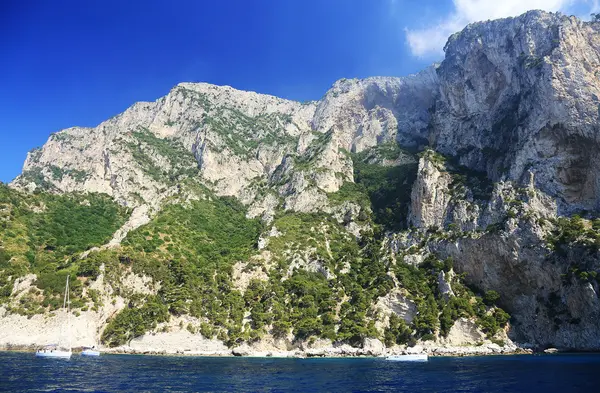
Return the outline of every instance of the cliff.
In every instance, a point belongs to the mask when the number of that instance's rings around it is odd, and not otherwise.
[[[0,336],[0,345],[43,344],[48,338],[42,333],[58,322],[60,289],[66,275],[72,275],[77,346],[96,340],[118,350],[226,353],[378,354],[420,344],[429,351],[448,352],[459,346],[482,344],[488,352],[515,351],[514,341],[523,347],[598,350],[600,345],[598,284],[600,237],[598,168],[600,24],[533,10],[519,17],[473,24],[448,39],[445,61],[409,77],[337,81],[320,101],[304,103],[202,83],[181,83],[155,102],[138,104],[94,128],[71,128],[52,135],[44,146],[28,154],[22,174],[0,192],[0,276],[1,326],[14,327],[13,333]]]

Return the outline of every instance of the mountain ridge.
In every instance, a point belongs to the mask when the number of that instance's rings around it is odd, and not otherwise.
[[[206,84],[181,83],[155,102],[140,102],[94,128],[71,128],[52,135],[42,148],[29,154],[22,174],[2,194],[8,236],[0,236],[0,250],[8,250],[2,261],[3,321],[39,331],[38,314],[52,311],[55,287],[46,284],[70,273],[82,283],[74,292],[82,319],[95,327],[79,326],[79,335],[125,351],[151,345],[156,335],[181,345],[181,334],[196,343],[189,351],[225,351],[225,345],[238,353],[300,351],[317,356],[335,353],[339,346],[349,345],[371,355],[402,350],[417,343],[439,354],[484,342],[487,353],[554,346],[566,349],[598,350],[600,248],[598,154],[600,82],[593,71],[600,68],[600,24],[533,10],[523,16],[473,24],[448,39],[445,61],[406,78],[382,77],[336,81],[320,101],[303,103]],[[108,227],[121,226],[110,238],[102,227],[87,247],[64,240],[65,226],[86,227],[79,219],[98,215]],[[114,208],[94,206],[96,193],[109,195],[121,216],[106,215]],[[63,206],[79,206],[80,215],[65,221]],[[0,342],[24,345],[33,342],[16,334]],[[51,233],[37,235],[40,221],[47,223]],[[30,326],[20,315],[36,319]],[[359,353],[345,346],[344,353]]]

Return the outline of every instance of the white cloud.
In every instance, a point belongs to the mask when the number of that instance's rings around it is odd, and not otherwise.
[[[419,29],[406,29],[407,42],[413,55],[420,57],[443,57],[443,47],[450,35],[462,29],[468,24],[473,22],[519,15],[529,10],[536,9],[542,9],[548,11],[566,11],[577,2],[589,5],[591,13],[600,11],[600,0],[453,0],[454,9],[451,13],[432,25]]]

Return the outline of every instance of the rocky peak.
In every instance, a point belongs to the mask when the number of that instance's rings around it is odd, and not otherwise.
[[[360,151],[384,142],[399,139],[411,144],[424,138],[429,120],[428,110],[436,94],[436,75],[433,67],[421,73],[404,78],[370,78],[363,80],[339,80],[319,102],[300,103],[271,96],[203,83],[180,83],[165,96],[154,102],[141,102],[94,128],[71,128],[52,135],[43,148],[30,155],[25,163],[23,173],[12,183],[14,187],[43,188],[59,192],[84,191],[103,192],[128,205],[151,205],[158,209],[164,199],[181,191],[184,182],[199,182],[221,195],[232,195],[248,204],[264,205],[262,187],[276,187],[287,208],[305,211],[326,208],[326,192],[336,192],[344,181],[352,181],[352,165],[343,151]],[[284,183],[275,185],[273,179]],[[287,176],[273,176],[276,172]]]
[[[327,130],[335,126],[336,130],[343,135],[344,143],[347,150],[359,152],[380,143],[397,140],[408,146],[416,145],[425,139],[430,117],[428,110],[432,105],[437,94],[437,77],[434,67],[430,67],[420,73],[403,78],[377,77],[362,79],[344,79],[337,81],[318,104],[312,123],[313,128],[319,130]]]
[[[473,24],[450,38],[445,48],[446,58],[438,69],[440,95],[435,105],[432,139],[436,148],[443,153],[460,156],[461,163],[473,169],[486,171],[493,180],[507,179],[523,182],[528,181],[528,170],[535,174],[536,186],[559,198],[565,211],[576,208],[595,209],[599,207],[600,197],[595,175],[599,162],[597,157],[600,83],[596,71],[600,65],[600,24],[582,22],[576,18],[539,11],[532,11],[518,17]]]

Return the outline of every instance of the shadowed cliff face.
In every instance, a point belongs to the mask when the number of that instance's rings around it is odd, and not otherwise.
[[[466,274],[468,283],[482,292],[494,290],[500,294],[502,307],[512,315],[511,337],[518,342],[541,346],[555,346],[563,348],[599,349],[600,331],[597,326],[600,310],[599,286],[596,279],[600,266],[600,245],[598,241],[597,222],[579,218],[557,218],[557,201],[533,186],[533,181],[525,187],[511,181],[496,183],[489,198],[481,199],[475,197],[475,187],[460,179],[463,175],[448,163],[442,162],[430,153],[421,158],[416,182],[413,187],[409,222],[421,229],[410,243],[404,245],[422,247],[421,254],[433,253],[442,258],[452,257],[457,272]],[[457,190],[457,180],[461,180],[464,189]],[[429,234],[436,227],[434,235]]]
[[[445,61],[406,78],[381,77],[337,81],[320,101],[304,103],[202,83],[182,83],[153,103],[137,103],[123,113],[93,128],[71,128],[52,135],[42,148],[30,152],[21,175],[10,185],[17,189],[58,193],[101,192],[134,210],[106,247],[117,249],[130,231],[145,231],[152,219],[174,205],[186,206],[231,195],[245,205],[247,218],[261,217],[264,227],[252,260],[237,261],[232,286],[246,290],[252,279],[281,283],[297,268],[321,274],[332,287],[339,275],[358,276],[367,269],[338,256],[343,255],[355,262],[367,260],[361,253],[370,247],[356,241],[379,232],[379,225],[388,232],[381,242],[381,260],[372,259],[383,278],[359,285],[377,292],[367,318],[382,331],[397,323],[393,334],[407,333],[391,315],[410,308],[423,310],[439,301],[430,315],[433,320],[446,315],[448,299],[459,296],[462,281],[447,267],[450,284],[445,282],[445,273],[435,270],[435,281],[445,285],[443,301],[437,290],[411,293],[410,279],[420,271],[402,270],[404,265],[431,265],[431,258],[454,258],[454,268],[478,294],[493,290],[500,294],[499,304],[513,315],[509,335],[524,344],[582,349],[600,349],[598,285],[600,225],[593,224],[599,210],[600,23],[585,23],[573,17],[533,11],[519,17],[473,24],[448,39]],[[418,316],[414,326],[421,336],[441,339],[444,325],[430,331],[421,327]],[[340,317],[341,304],[358,300],[342,295],[334,300],[336,317]],[[570,222],[556,217],[583,211],[585,220]],[[483,305],[477,318],[484,319],[496,311]],[[384,318],[377,318],[376,304],[384,305]],[[166,228],[151,241],[163,244]],[[463,316],[473,319],[476,314],[472,309]],[[297,232],[307,239],[304,243],[296,238]],[[318,222],[316,217],[326,217],[330,222]],[[137,240],[150,241],[150,233]]]
[[[574,208],[596,209],[599,203],[591,173],[598,164],[593,150],[597,150],[600,83],[597,72],[600,62],[599,52],[600,46],[599,24],[583,22],[573,17],[533,11],[519,17],[470,25],[465,30],[450,37],[446,49],[446,58],[439,68],[440,98],[436,103],[432,139],[437,149],[443,153],[460,156],[461,163],[475,169],[486,171],[493,180],[507,179],[518,181],[530,170],[534,173],[537,187],[566,202],[560,206],[567,212]]]

